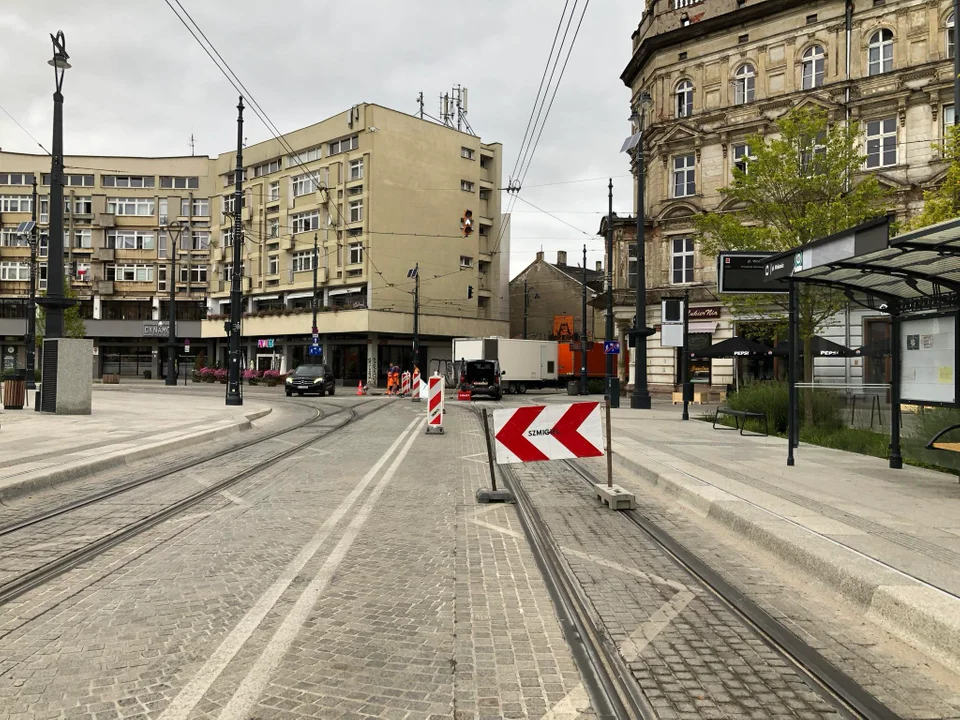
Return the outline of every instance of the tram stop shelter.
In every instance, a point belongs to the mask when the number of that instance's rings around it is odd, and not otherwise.
[[[960,218],[890,238],[890,217],[883,217],[767,258],[764,267],[764,283],[788,284],[790,296],[789,411],[787,464],[792,466],[799,437],[797,386],[799,354],[798,288],[801,283],[831,288],[844,293],[850,301],[891,316],[891,407],[889,467],[901,469],[900,404],[908,404],[960,408],[958,389],[958,312],[960,308]]]

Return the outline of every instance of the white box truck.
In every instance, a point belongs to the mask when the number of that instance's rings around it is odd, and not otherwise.
[[[504,392],[524,394],[527,389],[556,386],[558,379],[558,345],[557,341],[522,340],[493,337],[491,338],[458,338],[453,340],[453,357],[456,368],[458,382],[462,372],[460,366],[461,361],[481,360],[490,361],[497,361],[501,375],[500,384]]]

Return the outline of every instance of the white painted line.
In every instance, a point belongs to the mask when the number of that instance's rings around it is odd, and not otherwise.
[[[273,673],[299,634],[302,628],[369,517],[377,501],[388,485],[420,434],[413,432],[380,481],[369,494],[319,571],[299,599],[219,716],[221,720],[248,720],[251,716],[251,711],[269,682]]]
[[[159,720],[185,720],[257,628],[310,559],[316,554],[342,519],[419,421],[414,419],[390,446],[331,515],[322,524],[312,539],[306,544],[221,643],[211,656],[162,713]]]
[[[252,507],[252,504],[248,501],[234,494],[229,491],[223,490],[220,494],[225,498],[231,502],[239,506],[244,507]]]
[[[641,571],[601,557],[576,550],[571,548],[561,547],[563,552],[600,565],[622,572],[633,575],[641,579],[651,580],[656,583],[664,585],[679,591],[689,591],[692,589],[684,584]]]
[[[473,519],[469,521],[476,525],[487,528],[518,539],[525,539],[523,533],[489,523],[481,520]]]

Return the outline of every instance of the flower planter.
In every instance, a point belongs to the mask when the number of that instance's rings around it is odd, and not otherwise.
[[[276,380],[267,380],[266,383],[267,387],[276,387],[278,383],[277,382]]]

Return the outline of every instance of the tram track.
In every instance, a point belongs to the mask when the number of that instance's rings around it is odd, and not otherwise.
[[[375,401],[369,400],[354,406],[344,406],[329,414],[314,406],[308,406],[317,411],[314,417],[267,434],[250,443],[235,446],[218,454],[184,461],[162,470],[11,524],[0,529],[0,538],[9,537],[29,528],[44,525],[82,509],[94,506],[158,481],[205,465],[223,460],[226,456],[310,428],[314,423],[345,413],[346,418],[336,424],[292,443],[290,447],[255,461],[243,468],[193,493],[187,495],[94,540],[71,550],[0,583],[0,606],[57,577],[113,547],[134,537],[216,494],[220,493],[341,430],[356,421],[370,416],[390,403],[383,403],[372,411],[362,414],[357,410]]]

